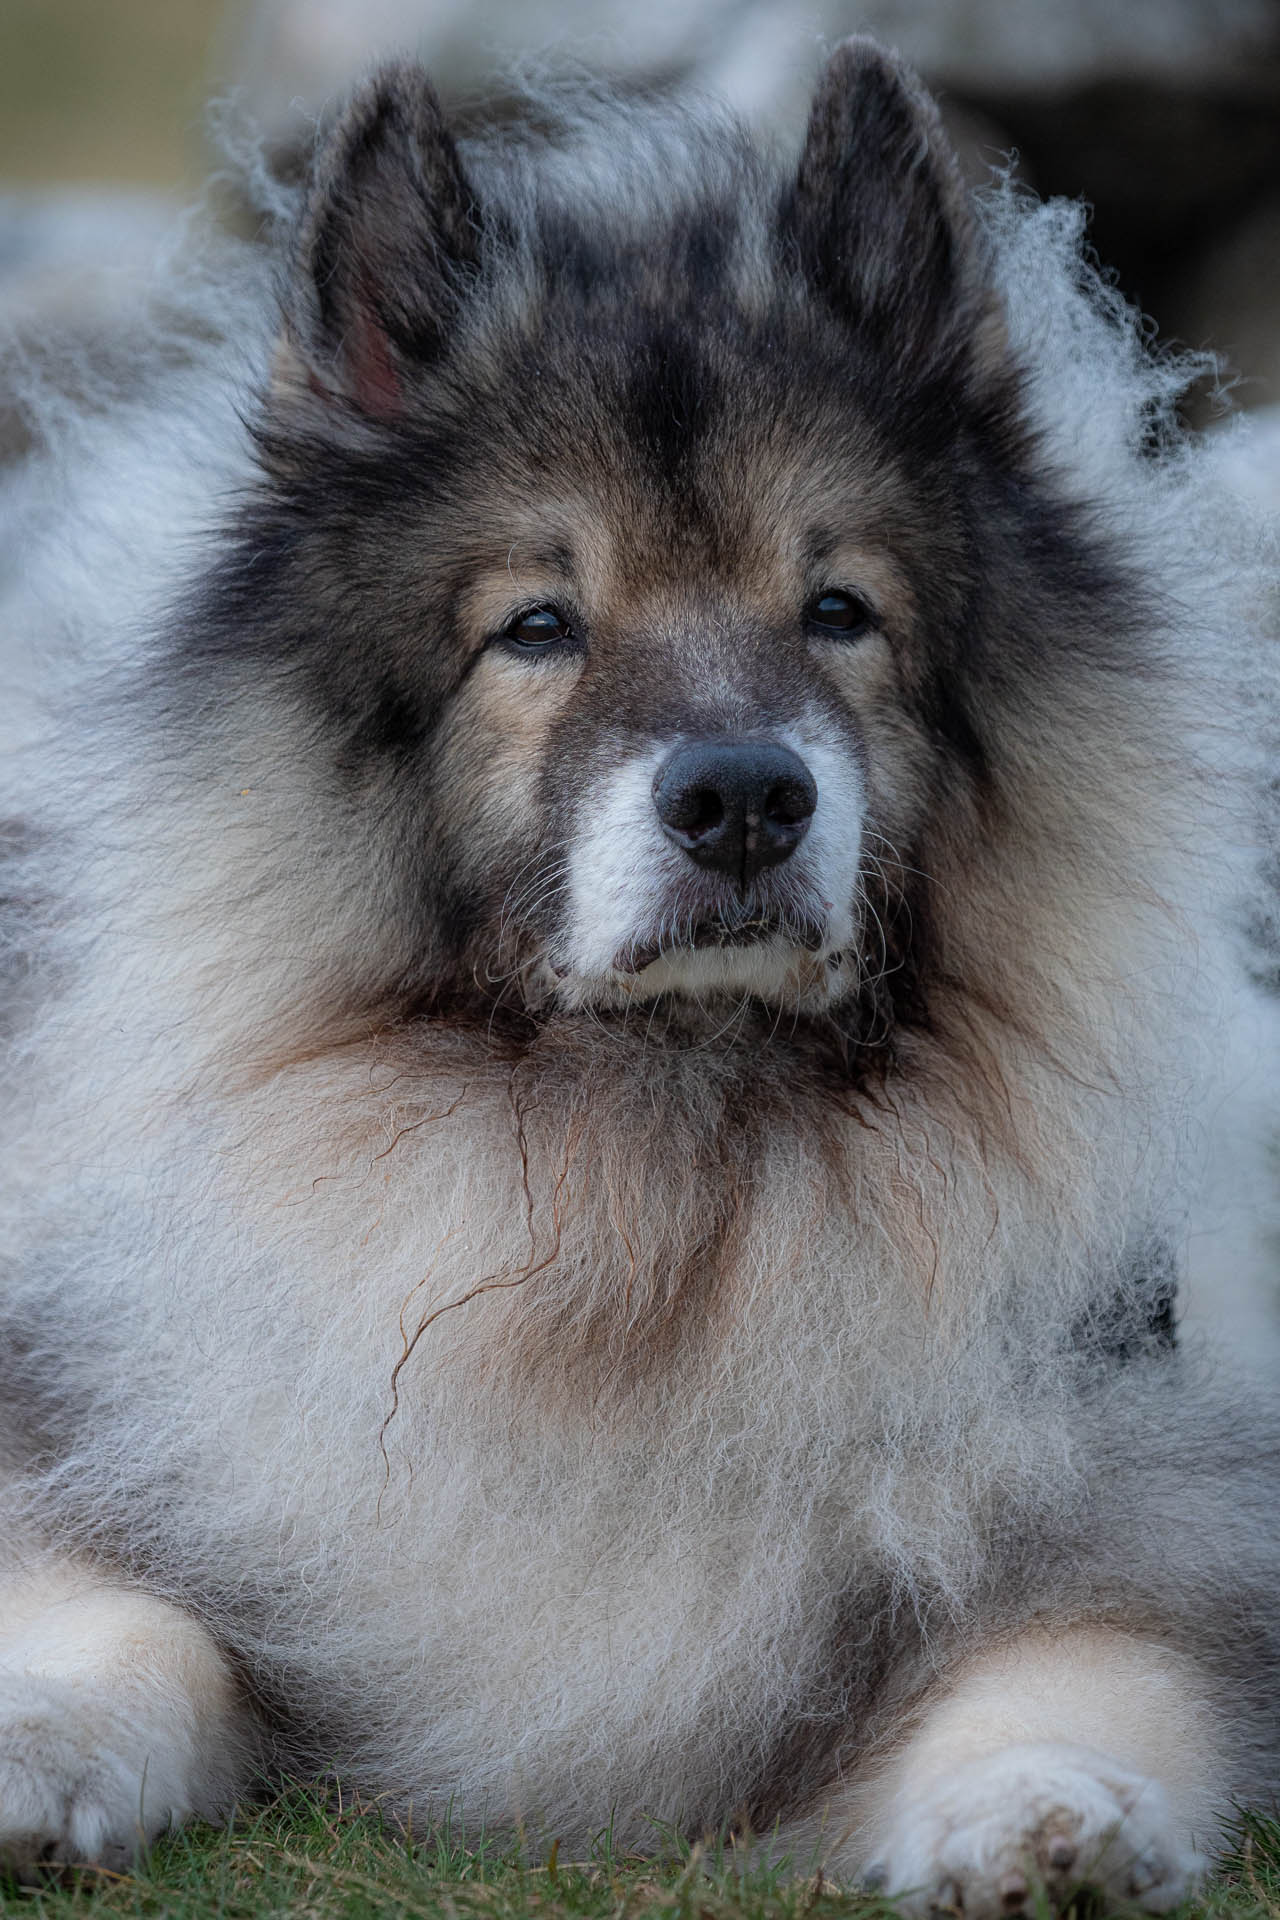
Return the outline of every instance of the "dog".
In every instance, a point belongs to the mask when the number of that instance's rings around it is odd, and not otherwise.
[[[597,94],[461,140],[416,66],[380,70],[325,139],[283,239],[221,245],[168,288],[142,397],[31,402],[49,445],[10,488],[5,1170],[0,1846],[11,1867],[122,1861],[187,1817],[223,1818],[262,1779],[330,1770],[387,1804],[583,1846],[607,1820],[623,1844],[720,1831],[926,1910],[1010,1914],[1084,1883],[1158,1913],[1185,1896],[1237,1803],[1275,1793],[1280,1594],[1273,1416],[1177,1329],[1188,1202],[1231,983],[1269,657],[1258,627],[1274,563],[1174,413],[1186,366],[1150,354],[1119,297],[1082,260],[1079,210],[963,187],[927,96],[892,56],[857,38],[830,55],[798,158],[771,157],[711,111]]]

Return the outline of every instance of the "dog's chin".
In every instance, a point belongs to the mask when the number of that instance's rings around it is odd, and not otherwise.
[[[626,949],[612,967],[597,973],[559,971],[546,962],[539,970],[533,997],[564,1011],[616,1012],[661,1001],[722,1016],[726,1006],[749,1001],[806,1015],[824,1012],[852,988],[857,970],[849,953],[812,945],[778,931],[761,936],[732,939],[707,935],[688,945]]]

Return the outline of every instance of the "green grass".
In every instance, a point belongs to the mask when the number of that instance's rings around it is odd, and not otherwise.
[[[883,1900],[835,1891],[819,1877],[796,1877],[763,1861],[717,1848],[670,1847],[656,1861],[615,1856],[605,1833],[586,1861],[525,1862],[519,1850],[490,1848],[480,1839],[440,1830],[404,1835],[374,1809],[295,1792],[241,1817],[229,1831],[196,1826],[162,1841],[132,1875],[72,1871],[33,1890],[0,1886],[0,1912],[35,1920],[109,1920],[120,1915],[177,1920],[411,1920],[891,1920],[892,1908]],[[1280,1920],[1280,1822],[1250,1815],[1241,1821],[1235,1850],[1202,1898],[1183,1910],[1183,1920]]]

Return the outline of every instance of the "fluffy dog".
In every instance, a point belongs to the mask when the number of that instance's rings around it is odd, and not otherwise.
[[[1184,1894],[1231,1801],[1275,1790],[1280,1590],[1274,1427],[1177,1345],[1174,1303],[1198,1108],[1211,1075],[1248,819],[1241,662],[1257,690],[1266,556],[1171,417],[1183,369],[1149,357],[1129,316],[1079,261],[1077,215],[999,195],[975,213],[919,87],[873,45],[852,41],[826,67],[799,160],[777,163],[708,115],[597,99],[527,130],[456,141],[418,69],[377,75],[325,144],[286,244],[227,252],[169,290],[148,398],[77,409],[17,486],[6,622],[22,706],[10,845],[3,1418],[8,1540],[0,1656],[0,1844],[11,1861],[123,1858],[170,1822],[224,1813],[265,1767],[329,1767],[389,1800],[583,1842],[610,1817],[624,1839],[737,1824],[795,1860],[986,1916],[1086,1879],[1159,1911]]]

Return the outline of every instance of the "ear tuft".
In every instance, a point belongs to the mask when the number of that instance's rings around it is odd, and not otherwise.
[[[967,192],[933,102],[914,75],[873,40],[856,35],[836,47],[817,88],[797,172],[782,209],[782,229],[808,279],[837,312],[906,360],[965,334],[988,351],[1001,339],[1001,326]]]
[[[402,409],[411,372],[437,359],[447,343],[449,328],[479,263],[480,215],[434,89],[422,68],[408,64],[384,67],[356,94],[316,161],[286,313],[285,338],[277,365],[277,384],[344,400],[374,419],[393,420]]]

